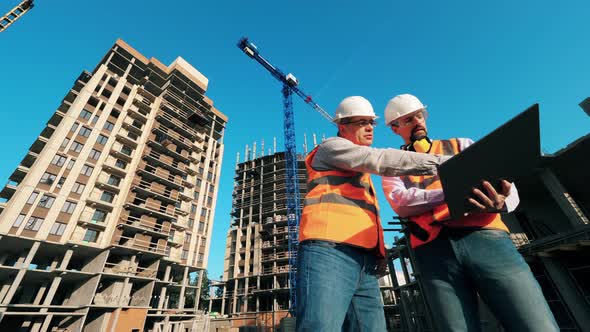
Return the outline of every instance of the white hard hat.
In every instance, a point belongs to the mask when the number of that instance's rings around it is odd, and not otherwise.
[[[372,106],[368,100],[363,97],[359,96],[352,96],[346,98],[341,101],[336,110],[333,122],[338,123],[345,118],[359,116],[370,116],[374,119],[378,118],[375,113]]]
[[[422,102],[416,97],[410,94],[402,94],[390,99],[384,111],[386,124],[388,126],[393,122],[406,115],[425,109],[427,106],[422,104]]]

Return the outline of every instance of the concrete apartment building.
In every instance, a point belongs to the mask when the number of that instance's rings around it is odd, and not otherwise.
[[[209,80],[180,57],[167,67],[154,58],[150,60],[119,39],[91,73],[85,71],[78,78],[1,191],[0,212],[0,330],[12,331],[155,331],[193,319],[197,313],[202,272],[206,268],[223,153],[223,138],[227,117],[215,108],[212,101],[205,95]],[[198,282],[189,282],[189,276],[196,273]]]

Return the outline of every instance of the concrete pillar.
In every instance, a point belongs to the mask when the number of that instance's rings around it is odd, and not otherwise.
[[[63,259],[59,267],[60,270],[66,270],[70,260],[73,254],[73,250],[72,249],[68,249],[65,254]]]
[[[45,318],[43,324],[40,329],[39,332],[47,332],[51,321],[53,317],[53,315],[52,314],[48,314]]]
[[[33,305],[39,305],[45,292],[47,289],[48,284],[46,281],[40,288],[37,293],[33,302]]]
[[[20,284],[26,272],[27,267],[28,267],[37,251],[40,245],[40,242],[35,242],[24,260],[20,267],[21,269],[17,274],[10,288],[1,303],[1,304],[6,305],[10,303]]]
[[[46,297],[43,303],[43,305],[50,305],[62,279],[61,277],[55,277],[52,282],[50,286]]]
[[[222,297],[221,310],[220,314],[223,315],[225,314],[225,303],[227,287],[226,288],[227,282],[225,283],[223,287]]]
[[[199,272],[199,278],[197,283],[197,287],[198,287],[195,294],[195,309],[197,309],[199,308],[201,292],[202,283],[203,269],[200,274]]]
[[[185,294],[186,286],[189,282],[188,270],[188,266],[185,266],[183,274],[183,280],[182,280],[180,292],[179,297],[179,303],[178,308],[180,309],[184,309],[185,299]],[[198,303],[198,299],[196,297],[195,299],[196,303]]]

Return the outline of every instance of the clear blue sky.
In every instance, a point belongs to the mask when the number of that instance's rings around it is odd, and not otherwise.
[[[413,93],[420,97],[430,110],[429,128],[432,138],[467,137],[478,139],[533,103],[541,104],[542,145],[545,152],[554,152],[589,131],[590,120],[576,104],[590,95],[590,53],[588,15],[590,4],[586,1],[429,1],[281,1],[61,1],[37,0],[34,9],[0,36],[0,120],[0,181],[6,181],[82,70],[92,70],[116,39],[120,37],[148,57],[155,57],[167,65],[180,55],[210,79],[208,94],[222,112],[230,116],[225,139],[226,146],[209,262],[210,277],[222,274],[225,237],[230,220],[231,198],[236,152],[243,152],[245,145],[264,139],[267,149],[275,136],[282,147],[282,108],[279,84],[259,65],[240,52],[235,45],[240,36],[249,36],[267,58],[285,72],[293,72],[299,79],[304,90],[331,114],[341,99],[350,95],[362,95],[369,99],[380,116],[388,99],[399,93]],[[334,134],[334,128],[298,99],[295,103],[298,146],[302,146],[303,133]],[[399,146],[401,141],[382,125],[377,127],[375,147]],[[381,194],[383,220],[389,220],[393,214]],[[19,1],[10,0],[0,3],[0,11],[5,12]]]

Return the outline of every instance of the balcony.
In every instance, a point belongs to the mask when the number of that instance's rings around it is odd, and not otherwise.
[[[179,189],[183,188],[182,182],[182,178],[175,176],[169,172],[159,168],[149,165],[144,161],[139,163],[139,168],[138,172],[140,172],[148,178],[148,180],[160,180],[169,186]]]
[[[156,202],[151,198],[145,199],[136,197],[132,200],[124,204],[124,208],[133,210],[137,209],[142,210],[149,213],[150,212],[162,218],[174,220],[176,218],[175,209],[172,205],[166,205]]]
[[[150,149],[146,149],[147,154],[142,157],[145,159],[149,159],[154,164],[159,167],[165,168],[172,173],[180,175],[186,175],[185,168],[187,167],[183,164],[180,164],[177,160],[167,155],[159,153],[157,151]]]
[[[148,241],[119,235],[113,239],[113,245],[121,247],[128,248],[140,251],[144,251],[152,253],[159,255],[165,255],[165,249],[160,247],[157,243],[152,243]]]
[[[141,267],[131,265],[129,262],[123,262],[116,264],[107,262],[103,271],[105,273],[117,274],[134,276],[144,278],[148,278],[152,279],[156,278],[157,269],[152,269]]]
[[[146,195],[155,195],[156,198],[164,202],[171,204],[176,204],[180,196],[178,192],[169,189],[163,185],[156,182],[148,182],[136,176],[133,181],[131,189],[139,191]]]
[[[170,230],[170,226],[164,227],[164,225],[156,222],[136,217],[130,216],[120,218],[119,222],[118,227],[122,227],[133,228],[139,230],[144,231],[148,233],[152,236],[163,237],[168,237]]]

